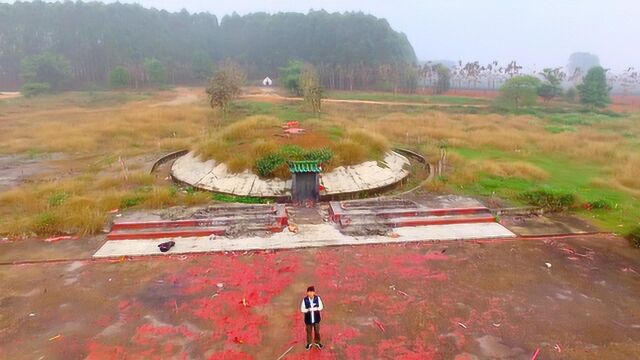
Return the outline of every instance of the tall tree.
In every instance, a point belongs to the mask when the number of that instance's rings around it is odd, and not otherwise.
[[[561,68],[546,68],[539,74],[543,77],[544,81],[538,88],[538,95],[543,98],[545,102],[547,102],[558,96],[562,95],[561,81],[565,79],[565,75]]]
[[[450,88],[450,83],[451,73],[448,67],[441,64],[434,65],[434,67],[437,79],[435,85],[433,89],[435,94],[443,94],[447,92]]]
[[[112,70],[109,76],[109,82],[112,88],[122,88],[126,87],[130,85],[130,76],[128,71],[122,66],[118,66]]]
[[[206,80],[212,75],[213,71],[213,63],[210,57],[202,50],[198,50],[193,54],[192,65],[192,70],[194,79],[199,80]]]
[[[210,82],[206,92],[209,96],[209,103],[212,108],[220,108],[224,114],[229,111],[233,101],[241,94],[241,88],[246,78],[246,75],[240,67],[234,64],[228,63],[218,69],[210,80]]]
[[[291,93],[297,95],[302,95],[303,90],[301,84],[300,78],[303,70],[304,64],[302,61],[298,60],[290,59],[287,66],[280,69],[281,73],[280,83]]]
[[[510,108],[519,108],[523,106],[530,106],[535,104],[537,94],[537,90],[540,84],[540,80],[538,78],[531,76],[525,75],[523,76],[518,76],[510,78],[504,83],[500,89],[500,94],[498,98],[498,102]]]
[[[149,58],[144,60],[144,67],[147,78],[150,83],[154,85],[162,85],[166,83],[166,69],[163,63],[158,60],[159,59],[153,58]]]
[[[611,101],[609,94],[611,87],[608,86],[606,76],[606,72],[601,66],[597,66],[591,68],[584,77],[583,83],[577,86],[578,91],[581,103],[592,107],[603,108],[607,106]]]
[[[66,58],[60,55],[49,53],[45,53],[38,55],[24,58],[21,63],[21,78],[25,84],[34,83],[48,84],[48,87],[52,90],[61,90],[66,86],[71,74],[70,65]]]
[[[322,83],[332,87],[353,88],[371,86],[377,82],[375,70],[382,64],[413,64],[416,60],[415,54],[405,35],[393,30],[387,21],[358,12],[330,13],[323,11],[311,11],[307,14],[293,13],[233,15],[225,16],[219,23],[216,16],[205,13],[191,14],[185,11],[175,13],[144,8],[139,5],[75,1],[54,2],[44,1],[18,1],[10,4],[0,2],[0,83],[18,87],[21,58],[48,52],[59,54],[67,58],[71,66],[72,84],[78,86],[86,82],[106,82],[113,67],[121,65],[129,69],[133,83],[145,81],[144,60],[155,58],[166,67],[166,76],[172,82],[189,83],[205,76],[205,53],[213,64],[228,59],[236,62],[246,69],[251,78],[263,78],[267,75],[272,76],[292,58],[316,65]]]
[[[570,55],[568,63],[566,67],[569,74],[574,74],[577,70],[583,74],[587,72],[592,68],[600,65],[600,61],[598,56],[587,52],[575,52]]]

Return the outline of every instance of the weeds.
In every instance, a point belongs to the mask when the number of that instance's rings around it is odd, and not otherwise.
[[[525,192],[521,195],[522,199],[531,205],[539,207],[551,212],[565,211],[572,207],[576,201],[575,194],[544,189],[539,189]]]

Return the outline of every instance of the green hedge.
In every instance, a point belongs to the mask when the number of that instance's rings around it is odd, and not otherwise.
[[[303,160],[308,161],[317,161],[321,164],[326,163],[332,159],[334,155],[330,148],[325,148],[309,150],[305,150],[297,145],[284,145],[277,153],[269,154],[257,160],[255,165],[258,175],[262,177],[267,177],[272,175],[277,168],[289,161],[299,161]]]
[[[256,169],[259,176],[263,177],[267,177],[271,175],[274,170],[285,163],[285,159],[282,155],[278,154],[269,154],[261,158],[256,161]]]
[[[541,207],[547,211],[553,212],[566,210],[575,205],[576,201],[575,195],[571,193],[559,191],[555,191],[546,189],[538,189],[536,190],[528,191],[521,194],[521,198],[529,204],[535,206]]]

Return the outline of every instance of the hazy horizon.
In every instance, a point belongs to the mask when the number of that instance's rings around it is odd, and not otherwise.
[[[620,71],[630,66],[640,68],[640,50],[628,44],[629,35],[640,33],[640,22],[634,20],[640,17],[640,5],[631,1],[613,0],[604,3],[599,0],[566,1],[540,0],[534,2],[519,0],[496,0],[474,1],[452,0],[413,1],[405,0],[380,3],[358,0],[329,1],[285,0],[267,2],[254,0],[230,3],[212,3],[199,0],[185,0],[178,2],[166,0],[120,0],[124,3],[138,3],[146,7],[153,7],[170,11],[208,12],[220,17],[236,12],[241,15],[254,12],[304,12],[323,9],[330,12],[359,11],[387,19],[394,29],[406,34],[420,60],[480,61],[483,65],[497,59],[502,65],[511,60],[516,60],[530,70],[539,70],[546,66],[565,66],[571,53],[581,51],[596,54],[604,67]],[[6,4],[15,1],[0,0]],[[108,0],[102,2],[116,2]]]

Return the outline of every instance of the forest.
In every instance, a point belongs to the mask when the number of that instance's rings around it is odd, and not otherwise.
[[[246,70],[251,80],[269,75],[274,77],[292,58],[316,65],[327,84],[333,87],[354,87],[358,71],[358,86],[370,85],[380,81],[379,76],[398,76],[399,70],[417,62],[414,50],[404,34],[394,31],[386,20],[362,13],[329,13],[325,11],[311,11],[307,14],[295,13],[256,13],[243,16],[233,14],[220,19],[210,13],[169,12],[162,10],[144,8],[138,5],[73,2],[53,3],[34,1],[0,5],[0,84],[3,89],[19,88],[24,81],[21,77],[21,70],[38,59],[55,57],[70,72],[67,87],[74,88],[107,82],[114,69],[125,70],[130,77],[131,87],[151,82],[149,68],[155,69],[167,83],[176,84],[192,83],[204,80],[211,75],[213,64],[230,60],[239,64]]]

